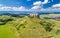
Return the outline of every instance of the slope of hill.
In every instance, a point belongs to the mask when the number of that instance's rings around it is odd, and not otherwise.
[[[2,31],[1,33],[2,35],[0,35],[0,38],[1,36],[4,36],[4,37],[1,38],[4,38],[5,37],[5,38],[60,38],[60,35],[59,34],[60,34],[60,21],[55,21],[55,20],[45,20],[45,19],[40,19],[36,17],[29,17],[29,16],[26,16],[21,18],[19,17],[18,19],[17,17],[11,17],[11,18],[9,18],[9,19],[13,19],[13,20],[11,20],[5,23],[5,24],[0,26],[1,28],[0,28]],[[6,36],[3,35],[8,34]],[[4,20],[3,22],[6,21]],[[3,28],[3,30],[1,28]],[[5,19],[5,18],[2,18]],[[1,19],[1,20],[3,20]],[[0,21],[0,22],[2,22]],[[7,31],[5,32],[5,31]],[[7,19],[8,20],[8,19]],[[2,26],[2,27],[1,26]],[[4,29],[5,28],[5,29]]]
[[[19,38],[51,38],[54,37],[56,35],[57,30],[60,30],[60,28],[59,29],[55,29],[57,27],[58,28],[59,25],[57,26],[57,24],[60,22],[57,22],[57,23],[55,21],[49,20],[47,21],[47,20],[43,20],[38,18],[35,18],[33,17],[33,18],[29,17],[26,16],[26,17],[20,18],[14,22],[14,26],[18,32]],[[55,24],[56,23],[56,24]],[[54,30],[54,31],[53,31]],[[60,33],[60,32],[59,33]]]

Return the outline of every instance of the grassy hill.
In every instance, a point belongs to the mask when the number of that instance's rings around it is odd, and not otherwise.
[[[42,19],[46,19],[57,18],[59,17],[60,19],[60,14],[44,14],[40,15],[41,20]]]
[[[3,25],[5,26],[0,26],[0,38],[16,38],[16,36],[15,35],[13,31],[12,33],[12,31],[8,25]]]
[[[0,22],[2,22],[2,24],[0,24],[0,30],[2,31],[0,32],[0,38],[60,38],[60,21],[56,21],[56,20],[45,20],[45,19],[40,19],[36,17],[29,17],[29,16],[26,16],[21,18],[20,17],[12,17],[12,16],[8,16],[8,17],[7,16],[3,16],[3,18],[0,19],[0,20],[2,20],[2,21],[0,21]],[[10,19],[12,19],[11,21]],[[5,22],[5,25],[4,22]],[[1,17],[2,17],[2,16]],[[6,19],[5,18],[6,18]],[[4,20],[3,20],[4,19]],[[6,21],[6,22],[5,22]]]

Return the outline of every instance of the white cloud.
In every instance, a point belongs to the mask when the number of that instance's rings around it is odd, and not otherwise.
[[[40,1],[36,1],[38,2],[34,2],[33,5],[41,5],[43,3]]]
[[[41,9],[41,7],[39,6],[34,6],[30,9]]]
[[[8,10],[12,10],[11,7],[0,7],[0,10],[3,11]]]
[[[51,7],[60,7],[60,4],[56,4]]]
[[[36,1],[38,2],[34,2],[33,4],[34,6],[30,9],[38,9],[42,8],[41,4],[42,6],[42,2],[40,1]]]
[[[0,4],[0,11],[27,11],[29,9],[27,9],[23,6],[18,7],[14,7],[6,6],[2,4]],[[44,2],[38,1],[33,3],[34,6],[30,9],[41,9],[43,4],[45,4],[49,1],[48,0],[44,0]],[[30,1],[32,0],[28,0],[26,1]]]
[[[38,9],[39,7],[40,6],[35,6],[30,9]]]
[[[60,9],[52,8],[48,8],[46,9],[41,9],[42,12],[50,12],[51,13],[56,12],[60,12]]]
[[[51,6],[53,7],[45,8],[45,9],[41,6],[44,4],[48,3],[50,1],[46,0],[44,2],[38,1],[33,3],[34,6],[31,8],[34,12],[36,9],[37,13],[38,11],[41,12],[60,12],[60,4],[56,4]],[[52,0],[52,1],[53,1],[54,0]]]
[[[25,9],[27,8],[23,6],[17,7],[11,7],[0,4],[0,11],[34,11],[39,12],[37,11],[42,12],[60,12],[60,4],[55,4],[51,6],[53,7],[43,9],[45,8],[42,7],[42,3],[38,1],[38,2],[33,3],[34,6],[30,9]]]
[[[41,8],[42,2],[40,1],[36,1],[38,2],[34,2],[33,4],[34,6],[30,9],[37,9]]]
[[[21,6],[17,9],[22,10],[26,10],[26,8],[22,6]]]
[[[42,9],[39,11],[44,12],[51,12],[49,13],[54,12],[60,12],[60,4],[53,4],[55,5],[51,5],[53,6],[45,9]]]
[[[44,2],[38,1],[33,3],[34,6],[30,9],[41,9],[43,5],[44,4],[48,3],[48,0],[44,0]]]
[[[38,5],[45,4],[49,2],[48,0],[44,0],[44,2],[38,1],[33,3],[33,5]]]
[[[29,10],[24,7],[25,6],[15,7],[11,7],[0,4],[0,11],[24,11]]]
[[[41,3],[44,4],[48,3],[48,0],[43,0],[45,1]]]
[[[55,5],[51,5],[53,6],[48,8],[43,8],[39,9],[38,5],[34,7],[33,6],[33,11],[40,12],[42,12],[47,13],[45,12],[49,13],[60,12],[60,4],[53,4]],[[37,9],[37,10],[36,11],[36,9]]]
[[[19,7],[12,7],[10,8],[14,11],[24,11],[29,10],[22,6]]]

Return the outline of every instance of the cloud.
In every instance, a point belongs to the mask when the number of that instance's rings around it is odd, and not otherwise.
[[[56,12],[60,12],[60,9],[52,8],[48,8],[46,9],[41,9],[41,12],[49,12],[47,13],[51,12],[50,13]]]
[[[49,2],[48,0],[43,1],[45,2],[38,1],[33,3],[34,6],[31,8],[31,10],[39,12],[60,12],[60,4],[56,4],[52,5],[52,7],[47,8],[43,8],[43,5]],[[52,1],[53,1],[54,0],[52,0]]]
[[[42,7],[39,6],[35,6],[30,9],[38,9]]]
[[[44,0],[44,2],[38,1],[34,2],[33,4],[34,6],[30,9],[40,9],[44,6],[42,5],[48,3],[48,0]]]
[[[60,12],[60,4],[56,4],[52,5],[52,7],[47,8],[43,8],[41,4],[43,3],[40,2],[39,4],[39,1],[32,4],[35,5],[30,9],[25,9],[27,8],[23,6],[17,7],[12,7],[0,4],[0,11],[29,11],[33,12],[31,11],[36,12],[45,12],[43,13],[47,12],[51,12],[49,13],[54,12]]]
[[[33,5],[41,5],[43,3],[40,1],[36,1],[38,2],[34,2]]]
[[[0,4],[0,11],[27,11],[29,9],[27,9],[23,6],[17,7],[13,7],[7,6]]]
[[[56,4],[51,7],[60,7],[60,4]]]
[[[60,4],[55,4],[53,5],[51,6],[53,7],[45,8],[44,10],[44,8],[39,11],[43,12],[51,12],[49,13],[54,12],[60,12]]]
[[[42,4],[41,1],[36,1],[38,2],[34,2],[33,4],[34,6],[30,9],[38,9],[42,8]]]
[[[43,0],[45,1],[41,3],[44,4],[48,3],[48,0]]]
[[[42,12],[47,13],[49,13],[60,12],[60,4],[55,4],[50,7],[48,8],[40,8],[40,10],[37,4],[34,8],[33,6],[33,11],[40,12],[44,13]],[[40,7],[41,7],[41,6],[40,5]]]
[[[12,7],[10,8],[14,11],[24,11],[29,10],[22,6],[19,7]]]
[[[36,1],[38,2],[34,2],[33,4],[34,6],[30,9],[37,9],[41,8],[41,6],[42,2],[40,1]]]
[[[23,6],[17,7],[12,7],[1,4],[0,5],[0,11],[27,11],[31,9],[25,9],[27,8]],[[34,10],[37,9],[42,9],[43,4],[49,3],[48,2],[48,0],[44,0],[44,1],[45,2],[37,1],[33,3],[33,7],[30,8]],[[28,0],[26,1],[30,1],[32,0]]]
[[[26,10],[26,8],[22,6],[21,6],[17,9],[22,10]]]
[[[48,0],[44,0],[44,2],[38,1],[33,3],[33,5],[39,5],[48,3]]]

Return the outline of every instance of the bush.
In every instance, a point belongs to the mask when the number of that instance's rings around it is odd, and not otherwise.
[[[48,22],[44,20],[39,23],[47,30],[45,31],[51,31],[53,26],[55,25],[53,23],[48,21]]]
[[[14,19],[11,17],[6,15],[2,15],[1,17],[0,15],[0,25],[4,25],[5,24],[9,21],[12,21]]]

